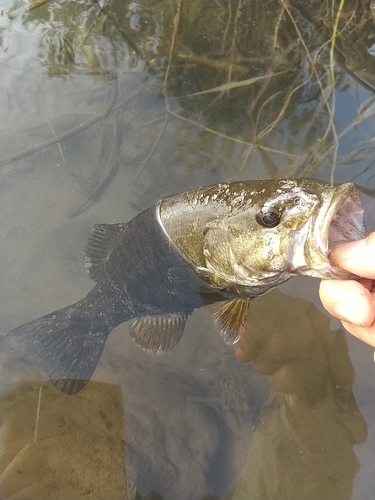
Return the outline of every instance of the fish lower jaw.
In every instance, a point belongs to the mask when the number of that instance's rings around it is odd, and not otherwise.
[[[322,266],[315,266],[314,268],[307,266],[303,266],[295,269],[294,275],[301,275],[321,279],[348,279],[356,277],[343,269],[332,266],[328,261],[327,264]]]
[[[280,282],[285,281],[291,277],[291,273],[275,271],[256,270],[239,265],[232,267],[230,273],[206,263],[206,277],[208,272],[212,277],[210,282],[224,288],[231,294],[234,290],[236,294],[241,294],[252,297],[254,296],[254,290],[261,288],[270,284],[269,288],[275,286]]]
[[[335,268],[330,264],[328,257],[328,249],[324,247],[321,241],[317,244],[311,245],[311,236],[306,239],[303,245],[296,246],[291,254],[290,262],[291,262],[291,273],[296,276],[299,275],[312,277],[322,279],[328,279],[339,276],[341,269]]]
[[[320,246],[312,246],[305,242],[305,246],[300,249],[300,251],[295,253],[292,262],[292,274],[306,276],[321,279],[348,279],[354,276],[343,269],[335,267],[330,263],[328,245],[326,247]]]

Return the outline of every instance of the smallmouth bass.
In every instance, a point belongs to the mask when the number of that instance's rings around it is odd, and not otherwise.
[[[164,199],[126,223],[95,225],[88,240],[85,258],[86,271],[97,284],[81,301],[13,329],[7,336],[12,348],[27,361],[41,365],[57,388],[69,394],[75,394],[85,386],[95,369],[110,331],[121,323],[131,320],[130,336],[144,350],[158,354],[165,352],[175,346],[182,336],[188,316],[197,308],[210,304],[216,304],[213,316],[214,322],[225,342],[231,345],[239,340],[248,312],[250,300],[296,275],[303,275],[321,278],[352,278],[346,271],[332,266],[328,259],[330,249],[343,242],[354,241],[365,237],[364,213],[359,196],[353,184],[348,183],[337,186],[308,180],[291,179],[260,181],[235,181],[194,189]]]

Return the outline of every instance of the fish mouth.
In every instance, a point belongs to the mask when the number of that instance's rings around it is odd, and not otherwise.
[[[323,205],[319,208],[313,228],[313,239],[316,243],[318,252],[322,260],[322,264],[319,268],[320,277],[337,278],[348,278],[354,276],[341,269],[333,266],[329,261],[329,256],[332,249],[342,243],[360,240],[366,237],[367,233],[364,222],[364,210],[359,196],[357,191],[352,183],[345,183],[333,189],[332,195],[323,201]]]

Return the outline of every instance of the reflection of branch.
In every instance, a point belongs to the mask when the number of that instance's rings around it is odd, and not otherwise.
[[[85,35],[80,42],[79,48],[82,49],[82,45],[85,43],[91,32],[95,26],[98,22],[99,16],[97,15],[94,19],[89,27],[86,31]],[[111,0],[107,0],[105,4],[99,9],[101,13],[103,13],[105,16],[106,14],[104,10],[108,5],[110,1]]]
[[[213,129],[201,124],[200,123],[180,115],[169,108],[167,110],[169,114],[181,120],[191,124],[199,128],[204,131],[236,143],[249,146],[255,146],[253,143],[233,137],[227,135],[219,132]],[[280,154],[281,155],[294,158],[295,156],[294,154],[260,145],[257,144],[256,147],[272,153]]]
[[[246,68],[240,64],[236,64],[225,59],[211,59],[205,56],[202,56],[189,52],[179,52],[174,55],[181,60],[191,64],[197,64],[212,68],[219,70],[223,70],[227,71],[230,64],[232,73],[237,73],[242,74],[246,73]]]
[[[30,3],[20,7],[11,11],[6,14],[9,19],[13,19],[18,16],[35,9],[41,6],[50,1],[51,0],[35,0]]]
[[[327,126],[326,130],[321,140],[322,142],[326,137],[331,129],[335,140],[334,150],[332,164],[331,178],[331,182],[333,182],[333,176],[335,167],[337,162],[338,146],[338,139],[335,125],[334,120],[333,110],[332,110],[317,71],[313,60],[299,28],[296,21],[293,16],[285,0],[280,0],[291,21],[297,34],[306,53],[306,55],[310,63],[312,71],[315,76],[322,95],[323,100],[325,104],[329,117],[329,122]],[[334,85],[334,81],[332,81],[332,85]]]
[[[169,108],[166,85],[167,85],[172,61],[174,51],[175,47],[179,24],[182,7],[182,0],[178,0],[176,10],[173,21],[173,29],[169,52],[168,63],[164,77],[163,83],[161,88],[161,92],[164,97],[165,103],[165,116],[163,124],[161,129],[149,152],[138,169],[134,177],[134,181],[138,180],[138,179],[146,166],[149,160],[153,155],[157,149],[160,142],[168,124],[169,114],[168,115]]]
[[[235,58],[237,38],[236,36],[238,32],[237,27],[237,25],[241,16],[241,14],[243,7],[243,0],[238,0],[237,8],[235,17],[233,25],[233,31],[231,47],[230,46],[229,55],[230,63],[228,72],[227,83],[230,84],[231,82],[234,62]],[[229,95],[229,91],[227,91],[227,95]]]
[[[107,11],[107,6],[110,2],[109,0],[107,4],[106,4],[102,6],[99,0],[94,0],[94,1],[98,7],[104,14],[110,18],[112,22],[116,27],[126,43],[130,45],[130,46],[138,56],[140,52],[137,46],[127,34],[124,29],[123,25],[125,24],[123,23],[119,23],[117,20],[116,16],[112,15],[112,13]]]
[[[277,38],[278,40],[278,35],[281,22],[284,15],[285,8],[283,7],[281,7],[280,11],[277,17],[275,24],[275,30],[273,40],[273,47],[274,49],[278,49],[280,48]]]
[[[167,66],[165,74],[162,89],[164,95],[165,92],[165,88],[168,81],[172,58],[175,46],[178,29],[180,17],[182,6],[182,0],[178,0],[177,6],[176,13],[173,20],[173,29],[170,47],[168,62],[168,66]]]
[[[276,117],[271,123],[256,136],[255,142],[259,141],[272,131],[281,120],[286,112],[291,100],[292,96],[309,82],[309,80],[305,81],[294,87],[284,99],[283,104]],[[274,94],[265,100],[260,108],[257,118],[257,121],[255,131],[258,127],[258,122],[262,109],[278,94]]]
[[[249,159],[254,147],[260,148],[260,151],[267,151],[271,152],[271,149],[262,146],[258,143],[262,139],[273,130],[284,115],[294,93],[308,83],[307,81],[300,84],[291,91],[284,100],[283,105],[276,118],[262,131],[258,134],[248,146],[241,165],[240,166],[232,177],[233,178],[240,174]],[[275,98],[279,93],[274,94],[264,101],[258,113],[254,130],[256,131],[260,120],[260,116],[263,108],[268,104],[268,102]],[[287,156],[295,156],[286,154],[288,153],[283,153]]]
[[[14,154],[8,158],[0,159],[0,167],[26,157],[32,154],[71,137],[72,136],[81,132],[99,121],[108,117],[117,99],[118,89],[117,79],[115,79],[113,93],[109,104],[107,108],[86,121],[67,131],[55,136],[48,140],[38,144],[20,152]]]
[[[273,77],[289,72],[290,71],[286,71],[281,71],[277,73],[269,74],[264,75],[250,78],[249,79],[231,82],[226,83],[216,87],[201,91],[191,94],[191,96],[195,96],[202,95],[215,92],[221,92],[228,91],[235,88],[243,87],[247,87],[259,81],[264,80],[268,81]]]

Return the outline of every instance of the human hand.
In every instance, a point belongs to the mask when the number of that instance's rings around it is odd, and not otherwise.
[[[319,294],[324,307],[334,316],[341,320],[345,329],[358,338],[375,348],[375,231],[363,240],[342,244],[333,249],[330,256],[330,260],[333,265],[344,269],[361,277],[358,281],[354,280],[321,280]]]

